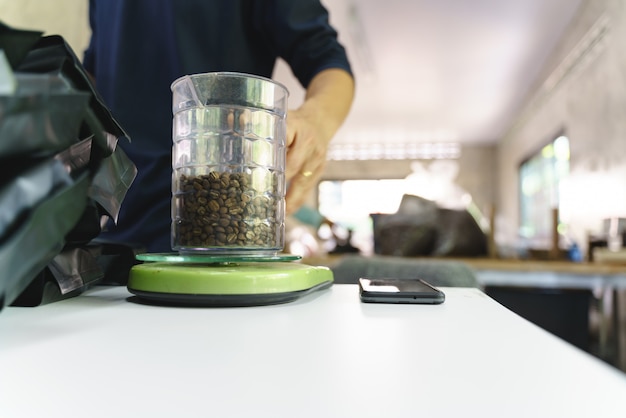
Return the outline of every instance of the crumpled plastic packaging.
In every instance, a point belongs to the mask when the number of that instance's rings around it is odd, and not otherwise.
[[[16,80],[15,89],[0,95],[0,272],[0,310],[5,305],[36,306],[76,295],[102,279],[117,253],[128,257],[127,251],[109,248],[102,261],[103,244],[94,243],[107,218],[116,220],[123,200],[137,173],[136,168],[117,144],[120,139],[129,137],[113,117],[75,54],[62,37],[54,35],[42,37],[40,32],[20,33],[0,23],[0,47],[9,46],[8,57],[13,71],[12,78]],[[116,274],[116,281],[124,281],[123,271]],[[14,44],[10,41],[20,38],[21,42]]]
[[[84,210],[87,199],[80,196],[86,196],[90,181],[89,176],[85,173],[73,183],[58,190],[35,206],[30,208],[25,219],[5,237],[0,245],[0,270],[2,274],[0,282],[0,303],[10,304],[24,291],[32,279],[63,249],[65,242],[63,238],[76,224]]]
[[[17,29],[8,26],[1,22],[0,23],[0,47],[4,52],[11,67],[14,68],[19,64],[39,40],[43,33],[42,31]]]
[[[0,154],[3,158],[14,157],[22,155],[37,156],[54,154],[72,144],[78,138],[81,125],[86,116],[90,99],[90,93],[77,91],[69,87],[66,81],[57,75],[39,74],[16,74],[17,88],[13,95],[0,95]]]
[[[120,208],[125,197],[137,174],[137,168],[128,157],[121,147],[117,147],[111,155],[103,160],[93,180],[90,190],[90,196],[104,208],[111,219],[116,222],[118,217]]]
[[[86,117],[86,122],[95,136],[95,140],[102,149],[113,153],[114,147],[111,147],[111,137],[107,137],[106,133],[110,134],[116,139],[122,137],[130,138],[113,117],[100,94],[94,86],[88,74],[71,48],[61,36],[52,35],[41,38],[17,68],[18,72],[46,74],[58,74],[69,82],[76,90],[91,92],[91,98]]]
[[[105,277],[104,272],[93,253],[88,248],[80,247],[77,247],[64,250],[54,258],[47,266],[57,281],[62,296]]]
[[[28,222],[28,213],[57,192],[65,187],[69,187],[73,182],[69,174],[60,162],[54,159],[44,161],[28,170],[0,189],[0,230],[0,242],[6,241],[7,236],[20,227],[24,222]]]

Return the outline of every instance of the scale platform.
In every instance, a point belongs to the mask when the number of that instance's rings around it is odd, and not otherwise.
[[[149,254],[139,254],[135,257],[145,263],[132,266],[126,288],[140,299],[150,303],[170,305],[199,306],[254,306],[287,303],[316,291],[330,287],[333,282],[333,273],[328,267],[306,265],[294,262],[302,257],[288,254],[231,256],[225,255],[206,255],[167,253],[153,253]]]

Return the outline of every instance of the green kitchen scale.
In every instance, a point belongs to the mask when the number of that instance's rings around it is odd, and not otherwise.
[[[131,267],[127,286],[129,291],[145,301],[165,304],[207,306],[246,306],[285,303],[332,285],[334,276],[329,268],[308,266],[297,262],[301,257],[283,253],[286,179],[286,123],[288,90],[282,85],[264,77],[236,72],[212,72],[182,76],[172,83],[173,138],[172,159],[172,250],[179,252],[138,254],[136,258],[143,263]]]
[[[128,290],[142,300],[157,304],[195,306],[251,306],[287,303],[314,292],[330,287],[333,282],[333,273],[329,268],[320,266],[311,266],[299,263],[300,256],[288,254],[230,255],[161,253],[147,253],[136,255],[137,260],[144,262],[131,267],[127,286]]]

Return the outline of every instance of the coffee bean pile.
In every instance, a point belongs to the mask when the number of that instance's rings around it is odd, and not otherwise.
[[[194,176],[181,175],[179,179],[179,189],[181,193],[176,196],[180,199],[177,206],[179,213],[176,221],[178,245],[184,247],[208,248],[215,247],[252,247],[275,248],[283,244],[276,241],[281,238],[276,233],[278,225],[276,218],[276,184],[271,195],[259,195],[250,186],[252,176],[248,173],[234,173],[213,171],[206,175]]]

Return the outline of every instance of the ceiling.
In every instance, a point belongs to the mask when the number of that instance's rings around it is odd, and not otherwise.
[[[494,143],[506,132],[530,91],[546,60],[584,0],[321,0],[329,10],[331,23],[337,28],[341,42],[345,45],[354,70],[357,86],[355,100],[348,119],[334,140],[333,144],[435,142]],[[304,93],[282,61],[277,68],[275,77],[287,85],[291,92],[291,106],[297,106]]]

